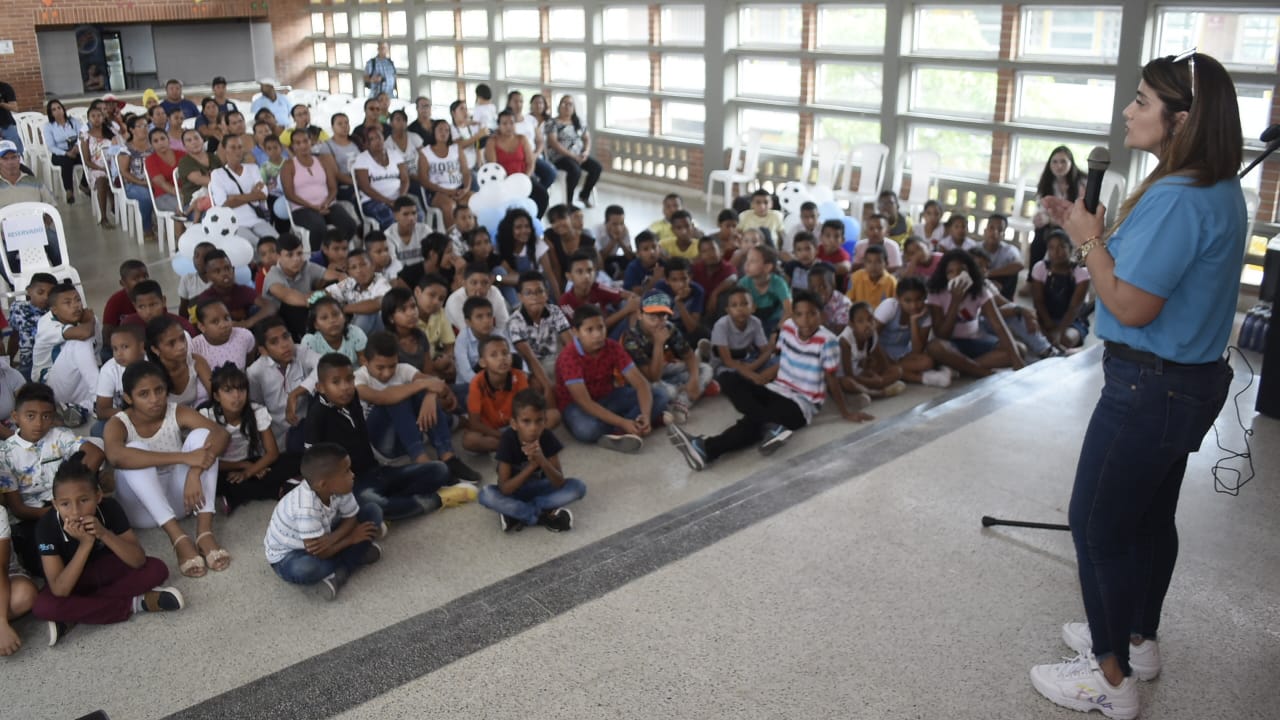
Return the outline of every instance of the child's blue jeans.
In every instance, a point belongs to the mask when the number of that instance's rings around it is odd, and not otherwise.
[[[341,568],[350,573],[362,565],[364,557],[372,541],[362,541],[346,548],[330,558],[319,558],[303,550],[294,550],[271,566],[277,575],[287,582],[300,585],[314,585]],[[357,523],[370,522],[379,526],[383,520],[382,508],[372,503],[363,503],[356,516]],[[334,521],[334,529],[341,523],[341,518]]]
[[[535,525],[543,512],[565,506],[582,498],[586,492],[586,486],[581,480],[567,477],[558,489],[544,476],[539,472],[527,480],[511,495],[504,494],[496,484],[488,485],[481,489],[478,500],[481,505],[502,514],[519,520],[527,525]]]
[[[576,405],[572,403],[565,408],[564,415],[565,425],[573,436],[582,442],[593,443],[606,434],[618,431]],[[633,419],[640,416],[640,408],[636,391],[631,385],[625,385],[614,390],[596,402],[611,412],[624,418]],[[656,421],[667,407],[670,397],[660,384],[655,383],[650,385],[652,390],[652,403],[651,422]]]
[[[677,399],[687,404],[691,402],[685,390],[690,377],[688,366],[683,362],[669,362],[664,368],[660,381],[652,384],[656,386],[660,385],[669,397]],[[714,378],[711,366],[706,363],[701,363],[699,367],[698,385],[700,391],[705,391],[707,386]]]
[[[433,497],[437,490],[453,483],[447,465],[441,462],[429,462],[395,466],[381,465],[366,471],[355,478],[354,494],[362,505],[367,503],[378,505],[387,520],[399,520],[423,514],[439,507],[437,498]]]
[[[418,412],[424,396],[420,393],[395,405],[374,405],[367,418],[368,431],[374,449],[388,459],[406,455],[411,458],[420,457],[425,451],[424,433],[417,425]],[[437,422],[425,434],[439,457],[453,452],[449,415],[437,405]]]

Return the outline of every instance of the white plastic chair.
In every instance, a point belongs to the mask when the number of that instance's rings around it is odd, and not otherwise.
[[[70,279],[84,298],[84,293],[80,277],[75,268],[70,264],[65,231],[60,213],[54,206],[45,203],[31,202],[19,202],[0,208],[0,236],[3,240],[3,246],[0,250],[0,265],[9,279],[13,290],[10,296],[17,297],[24,293],[31,275],[41,272],[50,273],[60,280]],[[42,225],[46,216],[51,217],[61,259],[61,264],[52,266],[46,253],[47,240],[41,245],[23,248],[17,251],[21,269],[18,273],[11,267],[8,255],[9,248],[6,229],[15,219],[37,217]]]
[[[711,212],[711,194],[714,183],[721,182],[723,190],[723,207],[732,207],[732,189],[735,184],[743,184],[747,190],[754,184],[758,184],[758,173],[762,130],[752,129],[746,133],[746,143],[744,148],[740,138],[735,141],[728,168],[724,170],[716,170],[709,173],[706,193],[707,213]],[[741,169],[738,168],[741,160]]]
[[[76,118],[83,123],[87,125],[88,106],[79,106],[77,107],[66,108],[67,116]]]
[[[120,154],[127,154],[128,150],[121,146],[113,146],[109,160],[104,156],[102,162],[108,172],[109,182],[115,201],[116,212],[120,229],[126,233],[134,235],[138,245],[143,246],[145,239],[145,232],[142,216],[138,202],[128,197],[124,189],[120,175],[118,163]]]
[[[356,197],[354,204],[358,219],[363,229],[360,234],[362,238],[368,232],[380,230],[380,226],[378,222],[372,218],[368,218],[364,214],[360,197],[360,191],[357,185],[355,189]],[[355,184],[354,168],[360,154],[351,155],[347,163],[347,173]]]
[[[875,202],[883,185],[889,149],[886,145],[879,143],[864,143],[854,146],[850,153],[848,162],[845,166],[845,189],[838,189],[834,194],[837,202],[847,202],[856,217],[860,217],[863,205]],[[853,187],[853,170],[855,166],[859,168],[859,178],[857,187]]]
[[[1033,216],[1023,215],[1023,209],[1026,203],[1028,188],[1034,190],[1041,171],[1039,167],[1028,167],[1019,178],[1015,191],[1011,211],[1007,219],[1007,228],[1014,233],[1023,256],[1025,263],[1029,256],[1029,247],[1035,232],[1035,228]]]
[[[801,182],[807,186],[814,188],[824,187],[834,191],[838,189],[838,181],[841,162],[842,147],[838,139],[826,138],[813,144],[804,155],[801,173]],[[810,186],[809,181],[812,170],[812,163],[816,157],[818,164],[816,181]]]
[[[936,183],[936,172],[940,165],[940,157],[938,153],[927,150],[918,150],[905,153],[898,161],[891,190],[900,194],[905,172],[909,172],[911,177],[911,186],[907,197],[899,199],[901,205],[905,207],[908,217],[915,217],[922,212],[924,204],[930,199],[931,191]]]
[[[160,210],[156,204],[156,193],[149,173],[144,173],[152,202],[154,223],[157,229],[156,236],[160,246],[164,247],[167,239],[170,256],[176,254],[176,214],[171,211]]]

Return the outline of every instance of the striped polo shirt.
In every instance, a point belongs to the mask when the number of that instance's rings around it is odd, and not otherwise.
[[[827,374],[836,372],[840,365],[840,351],[837,337],[825,328],[821,327],[807,339],[801,339],[796,324],[788,318],[781,327],[777,346],[780,352],[779,370],[775,379],[767,385],[768,389],[796,402],[808,423],[821,407],[826,395],[825,379]]]
[[[305,541],[323,536],[331,531],[336,520],[355,516],[360,508],[352,493],[331,495],[329,504],[325,505],[311,488],[308,482],[303,481],[286,494],[277,504],[273,512],[264,541],[267,563],[274,564],[282,560],[292,551],[306,551]]]

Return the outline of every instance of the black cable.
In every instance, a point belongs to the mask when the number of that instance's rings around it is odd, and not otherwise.
[[[1252,386],[1256,376],[1251,364],[1239,347],[1232,346],[1227,349],[1229,363],[1232,350],[1250,371],[1249,382],[1233,396],[1232,401],[1237,417],[1237,422],[1242,432],[1245,445],[1244,453],[1225,448],[1221,442],[1216,419],[1213,426],[1216,444],[1219,450],[1227,454],[1216,462],[1212,469],[1215,492],[1230,495],[1234,497],[1239,495],[1241,488],[1252,480],[1256,473],[1254,468],[1251,450],[1250,439],[1254,432],[1252,428],[1245,426],[1239,404],[1240,399]],[[1243,470],[1225,465],[1239,459],[1247,461],[1249,473],[1247,477],[1243,477]],[[1228,485],[1228,480],[1234,481]]]

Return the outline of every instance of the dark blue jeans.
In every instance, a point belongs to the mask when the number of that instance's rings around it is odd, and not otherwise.
[[[618,432],[618,429],[608,425],[603,421],[588,413],[576,404],[570,403],[563,412],[565,426],[574,437],[583,442],[594,443],[603,435]],[[629,384],[615,389],[603,398],[596,399],[597,403],[622,418],[633,419],[640,416],[640,408],[636,390]],[[668,405],[670,398],[659,384],[651,384],[652,400],[651,423],[657,420]]]
[[[426,513],[431,505],[439,507],[438,498],[433,498],[437,490],[452,483],[451,475],[446,465],[442,461],[394,466],[386,465],[367,470],[356,477],[354,487],[355,496],[361,503],[378,505],[387,520],[400,520]]]
[[[527,480],[511,495],[504,494],[495,483],[481,489],[478,500],[481,505],[505,515],[519,520],[527,525],[535,525],[543,512],[565,506],[582,498],[586,493],[586,486],[582,481],[575,478],[566,478],[558,489],[539,471]]]
[[[315,584],[342,568],[349,574],[362,565],[364,555],[372,542],[362,541],[346,548],[330,558],[319,558],[303,550],[292,551],[286,557],[271,566],[279,577],[292,584],[307,585]],[[358,523],[369,522],[379,525],[383,520],[382,510],[377,504],[365,503],[360,506],[356,518]],[[335,521],[334,527],[341,523],[340,519]]]
[[[1178,546],[1175,513],[1189,453],[1196,451],[1224,405],[1233,373],[1225,361],[1192,367],[1125,361],[1108,352],[1104,357],[1105,384],[1084,438],[1069,509],[1069,522],[1076,548],[1083,602],[1092,635],[1093,651],[1099,658],[1114,656],[1128,676],[1130,635],[1156,639],[1162,606],[1176,561]]]
[[[417,425],[418,412],[424,396],[419,394],[394,405],[384,406],[373,406],[367,418],[368,431],[374,449],[387,458],[395,458],[405,455],[413,459],[425,453],[424,433]],[[439,458],[453,452],[449,415],[437,405],[437,421],[425,434]]]

